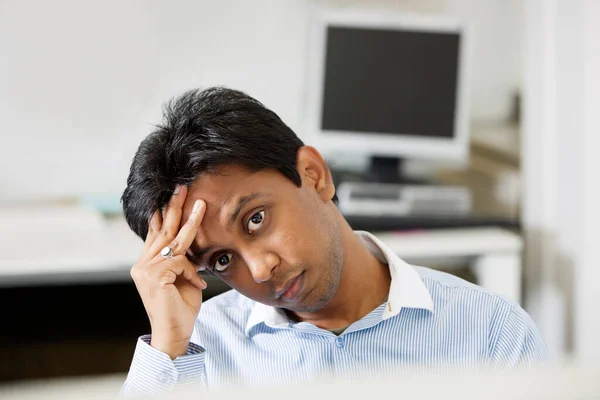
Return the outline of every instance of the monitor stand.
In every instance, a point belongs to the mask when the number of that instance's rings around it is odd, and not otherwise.
[[[409,178],[403,173],[403,168],[405,161],[405,159],[398,157],[376,156],[371,156],[365,178],[370,182],[401,184],[427,184],[428,182],[421,180],[417,180]]]

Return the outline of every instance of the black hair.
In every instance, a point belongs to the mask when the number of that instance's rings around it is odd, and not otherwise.
[[[296,168],[297,151],[304,144],[299,138],[277,115],[257,100],[240,91],[222,87],[190,90],[168,101],[163,109],[163,121],[141,143],[132,161],[126,187],[121,197],[125,218],[131,229],[140,237],[145,240],[148,230],[148,222],[155,210],[160,209],[167,203],[177,185],[181,184],[189,186],[201,175],[214,173],[219,165],[236,164],[254,171],[270,168],[276,169],[300,188],[301,180]]]

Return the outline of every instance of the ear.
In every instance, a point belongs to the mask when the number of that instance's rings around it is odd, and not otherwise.
[[[313,188],[322,200],[327,201],[332,200],[335,193],[335,189],[330,171],[325,161],[319,152],[313,146],[301,146],[297,152],[297,170],[302,180],[302,186]]]

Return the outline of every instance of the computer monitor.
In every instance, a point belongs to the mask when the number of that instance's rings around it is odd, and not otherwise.
[[[468,155],[468,109],[467,104],[468,48],[466,27],[455,18],[366,10],[358,11],[317,9],[310,16],[308,52],[307,116],[308,128],[306,133],[324,154],[335,158],[336,154],[355,154],[370,157],[369,179],[388,182],[403,181],[400,162],[405,159],[430,159],[438,161],[464,162]]]

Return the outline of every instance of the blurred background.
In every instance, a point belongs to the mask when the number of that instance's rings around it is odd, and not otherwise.
[[[600,236],[600,160],[596,153],[600,145],[600,41],[600,1],[593,0],[298,0],[146,1],[0,0],[0,108],[2,144],[0,153],[0,393],[15,393],[61,382],[103,379],[119,388],[128,370],[137,337],[149,331],[146,315],[128,273],[143,245],[124,224],[119,200],[136,147],[160,120],[162,103],[188,89],[221,85],[245,91],[273,110],[307,143],[319,148],[331,166],[343,213],[354,228],[372,231],[407,261],[446,270],[519,302],[530,313],[556,356],[567,364],[594,365],[600,361],[600,321],[597,292],[600,275],[597,240]],[[208,298],[229,289],[218,282],[209,281]]]

